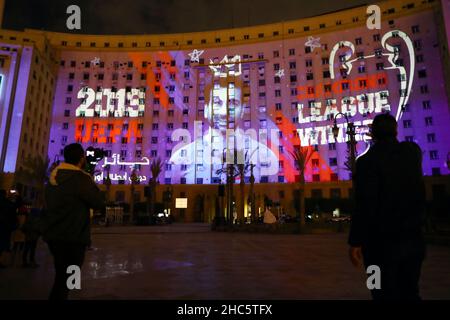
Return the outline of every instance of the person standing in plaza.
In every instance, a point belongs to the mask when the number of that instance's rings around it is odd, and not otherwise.
[[[40,237],[40,215],[41,209],[37,208],[32,208],[22,228],[25,235],[25,243],[23,253],[23,267],[30,267],[35,268],[39,266],[36,262],[35,257],[36,249],[39,237]]]
[[[0,268],[5,268],[9,262],[6,262],[6,253],[11,253],[11,237],[12,233],[17,226],[16,215],[16,209],[13,203],[7,198],[7,192],[3,188],[0,192],[0,260]]]
[[[25,234],[23,231],[23,227],[26,221],[28,213],[28,209],[23,200],[21,196],[16,194],[14,198],[14,204],[16,209],[16,213],[17,227],[14,231],[12,237],[13,242],[12,257],[12,265],[15,266],[16,262],[17,256],[22,254],[25,246]]]
[[[49,297],[50,300],[67,300],[69,291],[67,285],[67,268],[73,264],[81,269],[84,260],[85,252],[91,240],[90,231],[90,209],[102,209],[105,204],[104,196],[94,182],[92,176],[83,170],[86,165],[85,151],[81,145],[75,143],[65,146],[64,151],[64,157],[65,161],[60,164],[51,172],[49,182],[46,187],[45,194],[45,213],[42,217],[42,229],[43,239],[47,244],[54,259],[55,273],[54,284]]]
[[[359,268],[363,262],[366,268],[373,265],[378,266],[380,271],[381,288],[370,290],[374,300],[393,300],[397,299],[416,300],[420,299],[419,290],[419,282],[422,263],[425,258],[425,243],[422,229],[425,221],[425,186],[423,181],[422,164],[422,153],[419,146],[413,142],[398,142],[397,137],[397,122],[391,114],[381,114],[374,118],[371,131],[374,143],[367,153],[357,159],[354,181],[356,208],[352,221],[348,242],[350,246],[350,258],[353,265]]]

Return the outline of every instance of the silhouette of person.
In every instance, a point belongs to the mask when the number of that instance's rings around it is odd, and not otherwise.
[[[425,189],[422,172],[422,153],[420,147],[414,142],[398,142],[397,137],[397,124],[395,118],[389,114],[379,114],[374,119],[371,132],[374,143],[367,153],[357,159],[354,183],[356,208],[352,221],[348,243],[350,247],[350,257],[352,264],[356,267],[360,267],[364,261],[365,268],[371,265],[377,265],[380,269],[381,279],[381,289],[371,289],[372,299],[377,300],[392,300],[397,299],[416,300],[420,299],[418,282],[420,277],[422,263],[425,257],[425,243],[422,230],[425,220]]]
[[[103,209],[105,202],[104,196],[96,185],[91,175],[83,170],[86,164],[85,151],[80,144],[75,143],[65,146],[64,151],[64,162],[60,163],[51,173],[45,192],[45,200],[46,208],[45,213],[42,217],[42,231],[43,239],[47,244],[54,259],[55,279],[49,298],[51,300],[67,300],[69,291],[67,284],[68,273],[67,268],[72,265],[81,268],[85,257],[85,252],[91,241],[90,230],[90,208]]]

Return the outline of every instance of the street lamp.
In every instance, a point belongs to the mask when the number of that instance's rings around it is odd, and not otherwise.
[[[333,135],[336,141],[339,134],[340,129],[337,125],[337,117],[340,115],[344,116],[347,125],[347,129],[346,133],[349,137],[349,143],[348,141],[350,159],[349,157],[349,164],[348,162],[351,172],[353,181],[355,171],[356,159],[356,153],[357,155],[356,146],[357,143],[355,138],[356,134],[356,128],[353,122],[350,122],[348,116],[342,112],[338,112],[333,116],[334,124],[332,130]]]
[[[134,209],[134,197],[135,185],[138,184],[139,180],[140,180],[136,172],[136,169],[133,169],[133,170],[130,177],[131,181],[131,190],[130,209],[130,214],[132,218],[133,222],[135,220]]]
[[[110,197],[110,189],[112,182],[110,178],[110,165],[107,165],[106,168],[106,178],[104,178],[104,183],[106,186],[106,200],[108,204]]]

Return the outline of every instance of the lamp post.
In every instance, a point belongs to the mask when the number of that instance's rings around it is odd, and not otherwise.
[[[252,219],[251,220],[255,223],[257,222],[256,211],[255,199],[254,190],[254,181],[255,183],[254,170],[255,164],[251,163],[250,166],[250,190],[251,216]]]
[[[333,135],[336,141],[339,134],[340,129],[337,125],[337,117],[340,115],[344,116],[347,125],[347,129],[346,133],[349,137],[348,148],[349,146],[349,157],[350,155],[348,166],[350,169],[352,177],[353,182],[354,177],[356,162],[356,157],[357,153],[356,148],[357,143],[355,138],[356,134],[356,128],[353,122],[350,122],[348,116],[341,112],[335,114],[334,119],[334,124],[332,130]]]
[[[222,154],[223,156],[223,162],[226,166],[226,171],[225,169],[226,177],[226,203],[227,213],[226,217],[227,217],[229,223],[232,222],[232,218],[233,196],[233,187],[234,169],[234,165],[231,163],[227,163],[227,156],[228,148],[223,148]]]
[[[107,165],[106,173],[107,175],[105,179],[104,178],[104,182],[106,186],[106,202],[109,203],[110,197],[110,192],[111,182],[112,184],[110,177],[110,167],[111,166]]]
[[[134,197],[135,185],[138,183],[139,179],[139,178],[136,173],[136,169],[133,169],[130,179],[131,179],[131,190],[130,209],[130,215],[133,221],[135,220],[134,209]]]

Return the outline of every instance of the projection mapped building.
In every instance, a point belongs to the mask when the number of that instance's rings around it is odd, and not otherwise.
[[[446,92],[448,52],[441,2],[437,1],[390,1],[379,3],[382,13],[382,28],[369,30],[366,25],[366,6],[302,20],[240,29],[221,30],[212,32],[150,36],[93,36],[44,32],[31,30],[26,33],[45,37],[59,55],[48,153],[51,161],[61,159],[64,146],[70,142],[106,149],[107,157],[98,163],[96,180],[102,184],[108,173],[113,185],[130,184],[132,172],[136,172],[142,185],[151,178],[150,163],[159,157],[164,164],[159,179],[160,185],[211,185],[225,182],[226,177],[220,173],[225,163],[254,164],[255,183],[293,183],[299,178],[291,153],[302,145],[316,150],[307,166],[305,178],[307,182],[325,183],[349,180],[346,123],[344,117],[338,116],[339,134],[335,137],[331,130],[334,115],[342,111],[357,127],[357,150],[360,155],[369,147],[370,140],[366,134],[374,116],[387,111],[397,118],[399,125],[399,139],[416,141],[423,150],[425,175],[445,175],[449,173],[447,159],[450,148],[448,96]],[[247,183],[251,175],[248,171],[245,176]]]

